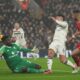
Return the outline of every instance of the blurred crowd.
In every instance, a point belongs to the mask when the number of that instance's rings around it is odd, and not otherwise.
[[[53,22],[48,19],[49,16],[52,16],[59,13],[63,13],[65,15],[65,19],[68,21],[69,25],[69,34],[67,35],[71,36],[75,31],[76,30],[75,27],[74,21],[71,15],[72,15],[73,11],[74,10],[78,10],[76,9],[80,10],[79,5],[80,7],[80,0],[35,0],[39,6],[40,6],[43,11],[44,11],[45,15],[43,15],[41,19],[37,19],[32,17],[29,13],[28,11],[24,11],[20,9],[17,9],[13,3],[12,4],[12,0],[7,0],[7,1],[2,3],[1,1],[0,4],[0,32],[4,33],[8,34],[7,33],[11,34],[15,22],[19,22],[21,27],[24,29],[25,33],[25,37],[27,42],[27,46],[29,47],[33,47],[35,45],[40,49],[44,49],[48,48],[48,46],[51,42],[53,38],[54,30],[55,32],[55,23]],[[70,49],[71,48],[73,47],[73,49],[75,44],[73,43],[79,41],[77,40],[74,41],[73,39],[72,43],[67,45]]]

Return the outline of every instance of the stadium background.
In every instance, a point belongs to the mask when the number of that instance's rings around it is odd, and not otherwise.
[[[21,26],[25,31],[25,35],[27,43],[27,45],[30,49],[31,48],[35,45],[40,49],[40,53],[41,55],[39,56],[43,56],[47,54],[47,49],[49,44],[51,43],[53,35],[55,28],[55,23],[54,23],[50,20],[47,18],[50,16],[52,16],[59,13],[63,13],[64,14],[66,18],[64,18],[68,21],[69,25],[69,35],[67,36],[71,36],[76,30],[74,20],[73,21],[71,14],[72,16],[73,10],[78,10],[76,9],[80,10],[79,6],[80,4],[80,0],[31,0],[31,2],[27,10],[23,10],[19,4],[16,0],[0,0],[0,32],[3,33],[8,34],[12,34],[11,31],[12,33],[13,26],[15,22],[19,22]],[[74,39],[71,44],[67,44],[67,48],[68,50],[72,50],[74,49],[76,44],[79,40],[79,38],[77,41],[77,38],[74,42]],[[33,12],[36,10],[38,10],[36,13],[37,13],[37,15]],[[39,10],[37,9],[41,9]]]

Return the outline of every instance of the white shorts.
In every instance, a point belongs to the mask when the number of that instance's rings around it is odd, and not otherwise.
[[[66,42],[62,43],[58,41],[54,41],[49,45],[49,49],[53,49],[54,50],[56,54],[61,55],[65,55],[65,49],[66,51],[65,43]]]
[[[24,46],[22,47],[26,46],[26,42],[23,38],[23,40],[17,40],[16,42],[22,46]]]

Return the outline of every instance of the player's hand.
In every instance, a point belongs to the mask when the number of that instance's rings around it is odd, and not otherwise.
[[[54,22],[56,20],[55,17],[50,16],[49,19],[52,19]]]
[[[76,38],[71,37],[69,39],[68,37],[67,43],[73,42],[72,41]]]
[[[32,50],[31,51],[35,53],[39,53],[39,49],[34,46]]]

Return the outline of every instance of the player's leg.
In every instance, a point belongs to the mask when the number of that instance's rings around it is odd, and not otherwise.
[[[42,69],[41,71],[41,66],[37,64],[33,63],[29,61],[24,60],[24,62],[23,60],[20,64],[19,63],[13,71],[14,72],[19,73],[23,72],[22,73],[26,72],[30,73],[34,72],[35,73],[40,73],[44,71]]]
[[[53,41],[49,47],[48,54],[48,59],[47,64],[48,70],[47,70],[43,73],[48,74],[52,73],[52,68],[53,58],[55,54],[56,50],[56,45]]]
[[[45,70],[41,70],[32,68],[27,67],[23,65],[18,65],[14,70],[13,72],[16,73],[43,73],[44,71]]]
[[[76,55],[73,55],[72,57],[75,62],[76,63],[79,68],[80,66],[80,56]]]
[[[30,62],[27,63],[28,67],[36,69],[41,69],[41,66],[38,64]]]
[[[79,57],[80,52],[80,48],[76,48],[72,53],[72,57],[77,65],[78,66],[80,66],[80,55]]]
[[[60,55],[60,61],[64,64],[69,66],[73,69],[72,73],[78,73],[79,69],[78,69],[77,65],[73,64],[69,59],[68,61],[64,55]]]
[[[74,64],[69,60],[68,61],[65,55],[65,51],[66,49],[64,44],[60,44],[58,49],[59,57],[60,61],[65,64],[71,66],[73,68],[75,68]]]
[[[73,50],[72,55],[75,55],[80,53],[80,48],[75,48],[77,49]]]
[[[44,71],[45,70],[39,69],[31,68],[27,68],[27,72],[30,73],[43,73]]]
[[[76,64],[75,66],[69,59],[68,61],[65,55],[60,55],[59,58],[62,63],[71,67],[74,69],[76,68]]]
[[[79,57],[80,53],[80,44],[79,42],[76,46],[76,48],[77,49],[73,50],[72,54],[72,58],[73,58],[78,67],[80,67],[80,55]]]
[[[53,49],[49,49],[48,52],[48,59],[47,64],[48,70],[45,71],[44,74],[51,74],[52,73],[52,69],[53,57],[55,53]]]
[[[59,54],[59,57],[60,61],[66,65],[67,65],[73,68],[74,70],[75,68],[75,73],[78,72],[77,67],[77,66],[73,64],[70,60],[67,60],[67,59],[64,53],[65,53],[65,46],[64,45],[62,46],[63,45],[59,46],[58,50]]]
[[[32,68],[37,69],[41,69],[41,66],[38,64],[31,62],[27,60],[24,61],[20,64],[26,65],[24,66]]]

